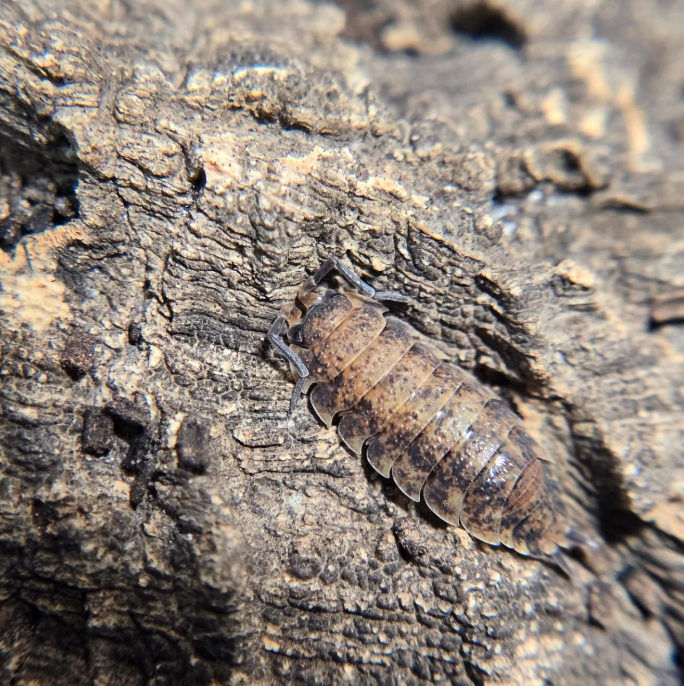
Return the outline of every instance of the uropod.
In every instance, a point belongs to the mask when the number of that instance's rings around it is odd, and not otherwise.
[[[570,574],[560,548],[582,540],[565,522],[550,486],[549,457],[525,430],[516,414],[475,377],[449,361],[443,353],[425,341],[408,324],[389,314],[382,301],[408,301],[404,294],[376,291],[338,258],[331,257],[301,286],[294,303],[284,307],[268,331],[268,339],[287,360],[297,381],[292,398],[292,409],[302,393],[310,392],[311,406],[327,427],[339,416],[338,432],[342,441],[358,456],[364,451],[371,466],[385,478],[391,477],[399,489],[414,502],[422,499],[441,520],[464,527],[472,536],[493,546],[502,544],[522,554],[551,561]],[[320,284],[335,268],[356,291],[332,290]]]

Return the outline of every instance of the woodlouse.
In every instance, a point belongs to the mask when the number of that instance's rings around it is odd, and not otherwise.
[[[358,456],[366,445],[366,458],[377,472],[393,481],[411,499],[419,502],[421,495],[432,512],[449,524],[461,525],[474,537],[492,545],[502,544],[528,556],[550,560],[570,574],[560,549],[580,540],[560,515],[549,485],[546,462],[550,461],[538,444],[524,431],[517,416],[502,401],[466,371],[453,364],[437,348],[419,339],[417,332],[397,318],[387,315],[381,300],[407,301],[406,296],[391,292],[377,292],[334,256],[330,258],[302,286],[292,307],[285,307],[269,329],[268,338],[287,359],[297,380],[291,406],[313,386],[310,399],[315,412],[328,427],[341,414],[338,430],[341,439]],[[359,293],[317,288],[334,268]]]

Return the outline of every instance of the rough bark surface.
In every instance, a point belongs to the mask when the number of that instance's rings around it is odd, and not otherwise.
[[[684,4],[675,0],[543,2],[539,0],[379,0],[375,2],[181,1],[4,0],[0,5],[0,403],[0,684],[303,684],[677,684],[684,638],[684,345],[682,307],[684,248]],[[330,252],[344,257],[377,287],[405,291],[413,300],[401,314],[511,403],[529,430],[555,457],[561,490],[574,526],[600,545],[574,555],[571,580],[542,563],[474,542],[462,529],[444,526],[344,449],[303,405],[288,418],[291,383],[286,364],[263,343],[267,326],[303,280]]]

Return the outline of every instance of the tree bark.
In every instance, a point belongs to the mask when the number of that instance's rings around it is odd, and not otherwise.
[[[442,0],[325,3],[217,0],[84,3],[76,0],[29,0],[0,4],[0,399],[0,682],[16,686],[110,684],[677,684],[684,641],[684,341],[681,312],[684,254],[684,7],[682,3],[628,0],[624,3]],[[571,580],[543,563],[473,541],[464,530],[444,525],[349,453],[303,406],[288,416],[292,383],[286,364],[263,342],[270,323],[303,281],[330,253],[344,258],[378,288],[403,291],[412,299],[401,315],[508,401],[551,455],[572,525],[598,545],[573,552]]]

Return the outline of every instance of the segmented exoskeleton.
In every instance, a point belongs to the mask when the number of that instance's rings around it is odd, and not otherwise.
[[[382,300],[407,301],[405,295],[376,291],[341,262],[332,256],[303,284],[292,307],[285,307],[272,326],[267,337],[289,361],[297,381],[291,405],[313,386],[310,396],[312,407],[327,427],[340,414],[338,430],[342,441],[359,456],[365,444],[367,459],[377,472],[393,481],[411,499],[418,502],[421,496],[436,515],[452,525],[460,524],[473,536],[492,545],[502,544],[528,556],[550,559],[569,574],[559,546],[567,547],[574,534],[559,515],[547,478],[546,456],[540,446],[524,431],[517,416],[473,376],[452,363],[436,348],[420,339],[416,331],[395,317],[387,316]],[[331,270],[336,269],[359,293],[317,288]]]

